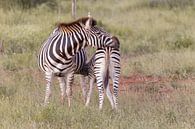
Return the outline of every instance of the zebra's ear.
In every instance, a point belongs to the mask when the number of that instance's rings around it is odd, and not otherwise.
[[[85,25],[85,29],[90,29],[92,26],[92,20],[93,22],[92,18],[90,18],[86,21]]]

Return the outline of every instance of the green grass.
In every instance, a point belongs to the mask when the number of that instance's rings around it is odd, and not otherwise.
[[[106,98],[102,112],[98,110],[98,95],[96,90],[88,109],[83,105],[81,89],[76,78],[73,89],[73,106],[69,109],[66,103],[61,106],[60,101],[59,85],[56,80],[52,88],[53,94],[51,98],[51,103],[46,107],[42,106],[44,97],[45,83],[44,77],[38,69],[37,62],[37,54],[41,45],[54,28],[56,23],[61,22],[67,22],[71,21],[71,1],[61,0],[39,0],[42,4],[32,4],[25,0],[26,3],[17,2],[13,0],[7,1],[0,0],[0,41],[4,41],[4,54],[0,56],[0,129],[24,129],[28,128],[37,129],[65,129],[69,128],[76,129],[96,128],[101,129],[167,129],[195,129],[195,89],[193,80],[181,82],[174,81],[163,83],[137,84],[125,83],[120,85],[121,89],[128,89],[131,91],[120,91],[119,100],[120,105],[118,112],[112,111],[109,103]],[[122,69],[122,76],[132,76],[136,74],[165,77],[173,79],[184,79],[194,78],[195,72],[195,28],[194,23],[195,19],[194,15],[195,11],[194,0],[167,0],[163,2],[160,0],[124,0],[120,1],[114,0],[99,1],[89,0],[78,1],[77,12],[77,17],[87,16],[89,10],[92,16],[97,20],[99,25],[103,26],[106,30],[115,35],[120,39],[120,48],[122,59],[121,63]],[[172,92],[162,92],[162,88],[170,88]],[[90,56],[95,50],[88,48]],[[134,86],[136,90],[131,90]]]
[[[155,84],[145,88],[145,86],[141,84],[136,86],[140,90],[129,92],[120,92],[120,104],[118,112],[112,111],[107,99],[106,100],[102,111],[98,111],[97,90],[94,94],[89,108],[84,107],[80,88],[76,82],[73,88],[73,105],[69,109],[66,102],[64,106],[60,104],[59,87],[56,81],[52,89],[54,95],[50,98],[51,102],[47,107],[42,106],[44,95],[44,82],[38,77],[42,76],[37,71],[33,71],[34,73],[29,75],[29,71],[23,71],[21,72],[17,72],[13,75],[9,74],[10,76],[4,80],[0,90],[0,113],[1,111],[0,127],[4,129],[8,128],[13,129],[21,128],[20,129],[30,128],[45,129],[55,129],[60,128],[64,129],[69,128],[77,129],[84,128],[101,128],[112,129],[119,128],[142,129],[148,128],[171,129],[179,129],[188,128],[193,129],[195,117],[194,116],[194,90],[193,84],[183,83],[173,83],[174,91],[170,93],[161,93],[160,90],[162,86]],[[16,80],[14,82],[10,80]],[[121,86],[127,86],[126,84]],[[168,85],[164,87],[169,87]]]
[[[166,52],[162,51],[162,52],[144,55],[140,56],[136,56],[128,57],[124,56],[124,60],[122,60],[122,68],[124,68],[127,70],[122,71],[122,75],[126,75],[127,76],[136,73],[140,73],[146,75],[166,76],[175,76],[183,78],[186,78],[190,76],[194,76],[195,62],[194,63],[195,57],[194,55],[195,53],[191,51],[171,52]],[[128,62],[130,63],[125,63]]]

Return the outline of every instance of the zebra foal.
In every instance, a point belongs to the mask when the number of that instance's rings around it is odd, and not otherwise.
[[[105,34],[100,31],[102,30],[97,28],[96,25],[96,20],[90,17],[85,17],[70,23],[63,23],[59,24],[55,30],[53,32],[43,44],[40,50],[38,57],[38,62],[40,69],[45,73],[46,83],[47,81],[45,96],[44,104],[50,103],[49,102],[49,98],[51,95],[51,88],[52,80],[54,76],[57,76],[60,83],[61,95],[61,100],[64,101],[65,96],[65,92],[66,92],[68,100],[68,106],[72,105],[71,104],[72,90],[72,86],[74,75],[74,70],[75,65],[73,59],[76,53],[83,49],[87,46],[98,47],[96,48],[103,47],[115,47],[116,43],[112,40],[111,36]],[[66,91],[65,88],[65,84],[66,86]]]
[[[118,94],[119,80],[121,67],[120,66],[120,53],[119,49],[120,43],[117,37],[112,37],[114,43],[115,41],[117,47],[114,48],[110,47],[102,47],[97,49],[95,53],[90,60],[83,68],[84,69],[86,69],[82,71],[86,71],[88,70],[89,83],[90,87],[89,86],[89,91],[86,97],[86,104],[84,105],[88,106],[89,104],[93,88],[95,81],[97,82],[97,85],[99,93],[99,109],[102,109],[104,97],[104,87],[106,91],[106,94],[111,104],[112,108],[113,109],[117,109],[118,101]],[[109,82],[109,78],[111,78],[113,85],[113,96],[110,90]],[[83,87],[83,92],[86,88],[87,87]],[[85,86],[87,85],[82,85]]]

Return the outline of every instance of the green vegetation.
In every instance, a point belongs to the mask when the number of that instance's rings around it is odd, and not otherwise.
[[[41,45],[54,28],[56,23],[61,22],[67,22],[71,21],[71,0],[0,0],[0,42],[4,42],[4,54],[0,54],[0,129],[24,129],[28,128],[37,129],[65,129],[69,128],[76,129],[84,128],[113,129],[124,128],[137,129],[195,129],[195,89],[193,80],[181,82],[173,81],[161,84],[152,83],[147,85],[141,84],[121,84],[121,89],[136,87],[136,91],[124,92],[121,91],[119,96],[120,108],[118,112],[112,111],[107,100],[105,100],[104,108],[102,111],[98,111],[97,92],[93,95],[91,106],[85,109],[81,96],[81,90],[78,81],[75,79],[73,90],[73,104],[71,109],[67,108],[67,104],[61,105],[59,101],[59,87],[57,81],[54,82],[53,90],[53,95],[51,99],[51,104],[47,107],[42,106],[44,96],[45,82],[43,74],[38,70],[37,61],[37,54]],[[195,74],[195,27],[194,23],[195,19],[195,0],[120,0],[83,0],[77,2],[77,17],[86,16],[89,10],[94,18],[97,19],[99,25],[103,27],[108,31],[119,38],[121,43],[122,69],[122,76],[128,76],[136,74],[165,77],[173,79],[186,79],[193,78]],[[162,92],[161,88],[171,88],[171,92]],[[90,54],[95,50],[90,49]]]

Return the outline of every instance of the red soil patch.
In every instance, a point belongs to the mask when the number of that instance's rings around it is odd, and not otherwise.
[[[174,83],[180,84],[185,83],[195,83],[195,77],[191,77],[183,79],[175,78],[164,77],[156,76],[149,76],[137,74],[126,77],[124,76],[120,78],[120,91],[131,92],[141,92],[146,91],[151,92],[156,91],[158,93],[170,93],[174,91],[173,84]],[[189,92],[193,92],[191,91],[189,90]]]
[[[139,83],[145,84],[148,83],[157,83],[170,81],[170,79],[163,77],[165,78],[161,77],[149,76],[145,76],[137,74],[138,75],[132,75],[128,77],[124,77],[126,76],[120,78],[120,84],[123,85],[129,84],[134,83],[132,84]]]

